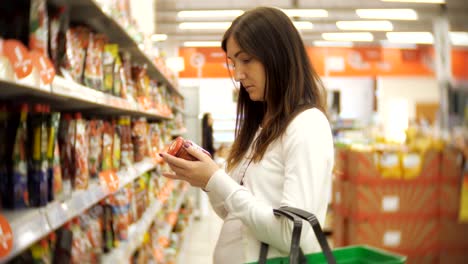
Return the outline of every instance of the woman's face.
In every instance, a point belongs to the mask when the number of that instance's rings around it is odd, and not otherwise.
[[[265,69],[263,64],[258,60],[251,55],[243,51],[239,46],[236,41],[233,37],[229,37],[226,44],[227,56],[233,67],[234,75],[235,80],[242,83],[242,85],[245,89],[249,95],[250,99],[253,101],[264,101],[264,96],[266,80]]]

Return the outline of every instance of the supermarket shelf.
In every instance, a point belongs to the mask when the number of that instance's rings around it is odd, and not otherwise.
[[[162,204],[157,200],[153,200],[148,208],[140,220],[129,227],[129,240],[120,244],[118,248],[116,248],[110,253],[103,256],[102,261],[103,264],[110,263],[108,264],[126,263],[136,249],[140,246],[143,241],[144,235],[148,230],[155,218],[157,213],[162,209]],[[175,211],[178,211],[182,204],[184,200],[186,191],[182,191],[180,194],[175,207],[174,208]],[[168,224],[163,230],[164,234],[168,233],[166,237],[168,237],[172,229]]]
[[[162,208],[162,204],[158,200],[154,199],[151,204],[145,212],[140,220],[133,224],[129,226],[129,231],[128,235],[129,239],[127,242],[122,242],[119,247],[114,249],[111,253],[104,255],[101,260],[104,264],[108,263],[111,264],[122,263],[126,263],[131,256],[132,253],[140,246],[143,241],[144,234],[148,230],[156,215]]]
[[[187,263],[186,258],[186,252],[188,248],[190,239],[190,235],[192,231],[192,226],[195,218],[193,213],[191,214],[190,214],[187,226],[180,236],[183,240],[179,249],[177,249],[177,262],[175,263]]]
[[[3,211],[2,213],[7,219],[12,229],[13,233],[13,248],[9,255],[2,259],[0,257],[0,263],[5,263],[20,253],[34,243],[51,232],[50,226],[48,224],[46,216],[43,212],[43,209],[37,208],[33,209],[26,209],[18,211]]]
[[[20,101],[42,103],[47,103],[53,106],[55,110],[59,110],[88,111],[94,114],[131,115],[129,116],[145,117],[149,119],[163,120],[172,119],[174,116],[165,116],[159,113],[155,110],[149,111],[139,108],[136,103],[132,104],[128,100],[98,91],[79,84],[73,81],[67,80],[61,77],[56,76],[51,86],[42,88],[24,84],[20,84],[4,80],[0,80],[0,98],[5,99],[14,98],[15,101]]]
[[[71,198],[63,202],[55,201],[42,208],[35,208],[16,211],[3,211],[2,213],[7,219],[11,225],[14,237],[13,242],[14,243],[12,252],[4,259],[0,259],[0,263],[6,262],[17,255],[37,241],[52,231],[58,228],[104,198],[108,195],[97,182],[92,182],[87,190],[82,190],[74,191]],[[119,176],[120,188],[133,181],[147,171],[155,167],[154,163],[149,159],[145,159],[144,161],[137,163],[130,168],[119,171],[117,174]]]
[[[168,212],[173,212],[177,213],[180,209],[185,199],[185,194],[186,196],[187,191],[182,190],[174,207]],[[165,228],[161,230],[160,235],[162,237],[170,238],[171,233],[174,226],[168,224],[164,227]]]
[[[109,194],[103,190],[103,189],[98,182],[94,182],[89,186],[87,190],[73,192],[72,198],[64,202],[58,202],[58,201],[50,203],[46,208],[46,213],[49,224],[52,229],[56,229],[103,199]],[[137,163],[133,166],[122,170],[117,173],[119,180],[119,189],[133,181],[147,171],[148,171],[155,167],[154,163],[149,159],[145,159],[144,161]]]
[[[129,34],[113,18],[103,12],[95,0],[71,0],[70,3],[72,12],[71,13],[71,21],[83,22],[87,24],[97,31],[105,33],[111,42],[119,44],[120,47],[130,52],[132,57],[132,61],[139,63],[144,63],[148,65],[148,74],[152,77],[154,77],[166,84],[169,89],[183,99],[182,95],[174,86],[157,68],[153,62],[138,46]]]

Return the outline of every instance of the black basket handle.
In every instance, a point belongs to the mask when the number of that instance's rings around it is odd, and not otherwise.
[[[312,227],[314,232],[321,247],[323,253],[326,259],[329,264],[336,264],[336,262],[335,258],[332,253],[325,236],[319,223],[315,215],[306,211],[300,209],[287,206],[286,206],[279,208],[283,211],[289,212],[309,222]]]
[[[275,215],[280,216],[286,216],[289,220],[293,221],[293,229],[291,241],[290,255],[289,264],[302,263],[306,263],[304,254],[300,246],[300,240],[302,229],[302,221],[299,217],[292,213],[285,211],[281,209],[274,209],[273,211]],[[258,264],[265,264],[267,260],[267,256],[268,250],[269,245],[262,242],[261,245],[260,254]]]

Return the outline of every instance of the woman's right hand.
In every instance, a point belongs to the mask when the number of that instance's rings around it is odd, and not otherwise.
[[[187,150],[187,152],[199,160],[195,161],[189,161],[184,159],[178,158],[167,153],[160,153],[160,155],[168,164],[174,173],[163,173],[163,176],[173,179],[182,180],[189,182],[192,186],[199,187],[205,189],[208,182],[213,174],[218,170],[219,170],[219,166],[212,160],[210,156],[197,149],[192,146],[188,146],[184,145],[183,147]]]

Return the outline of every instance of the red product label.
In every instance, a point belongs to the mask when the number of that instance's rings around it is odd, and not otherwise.
[[[2,258],[8,255],[11,251],[13,247],[13,233],[9,223],[8,222],[6,218],[1,215],[0,216],[0,258]]]
[[[33,68],[32,61],[29,53],[26,47],[20,42],[16,40],[6,40],[4,43],[4,54],[9,60],[13,68],[18,79],[22,79],[31,74]]]
[[[53,65],[49,59],[48,57],[37,51],[31,51],[30,54],[34,67],[38,70],[41,79],[44,84],[51,84],[55,75],[55,70]]]

